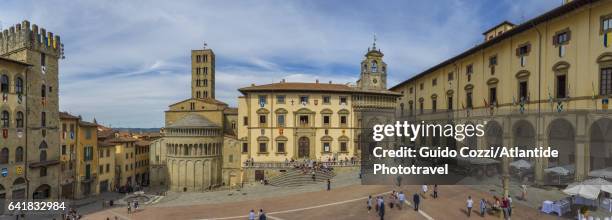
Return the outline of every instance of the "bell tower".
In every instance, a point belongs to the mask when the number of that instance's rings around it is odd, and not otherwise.
[[[384,54],[376,46],[376,37],[375,35],[372,47],[368,49],[367,53],[365,55],[364,59],[361,63],[361,69],[360,78],[357,83],[360,88],[366,90],[387,90],[387,79],[386,81],[387,73],[387,66],[383,59]]]
[[[191,94],[192,98],[202,99],[209,98],[215,99],[215,55],[212,49],[208,48],[206,44],[204,44],[204,48],[199,50],[192,50],[191,53],[192,78],[191,83]]]

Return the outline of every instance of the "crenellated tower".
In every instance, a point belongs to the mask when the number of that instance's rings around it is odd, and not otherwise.
[[[25,128],[16,127],[13,131],[9,126],[8,138],[0,139],[0,146],[8,146],[23,139],[27,140],[24,155],[26,154],[24,168],[27,175],[27,185],[26,192],[27,198],[58,198],[60,189],[59,182],[60,169],[59,98],[59,59],[63,58],[62,44],[59,37],[34,24],[32,26],[28,20],[0,32],[0,56],[29,64],[28,69],[23,77],[24,91],[17,96],[19,100],[15,106],[1,106],[10,104],[11,95],[6,103],[0,104],[0,108],[24,109],[25,117]],[[16,76],[10,78],[9,87],[14,88],[18,84]]]

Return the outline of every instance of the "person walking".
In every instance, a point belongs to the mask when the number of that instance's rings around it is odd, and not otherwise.
[[[249,220],[255,220],[256,218],[256,217],[255,213],[253,209],[251,209],[248,216],[249,216],[248,219]]]
[[[402,178],[401,175],[398,175],[396,178],[397,183],[398,187],[401,187]]]
[[[508,205],[509,203],[507,197],[504,197],[502,200],[502,205],[501,205],[503,213],[504,219],[509,219],[508,209]]]
[[[330,191],[331,189],[331,183],[330,179],[327,179],[327,191]]]
[[[415,193],[413,196],[414,210],[417,211],[418,211],[420,202],[420,195],[419,197],[418,193]]]
[[[472,196],[468,196],[467,205],[467,216],[469,217],[471,216],[471,212],[473,205],[473,201],[471,197]]]
[[[436,184],[435,183],[433,191],[433,196],[435,200],[438,196],[438,185]]]
[[[525,185],[521,185],[522,193],[522,200],[525,201],[527,200],[527,186]]]
[[[400,192],[398,196],[399,204],[398,203],[398,208],[400,211],[403,207],[404,202],[405,204],[405,194],[402,192]]]
[[[264,210],[263,212],[263,209],[260,209],[259,216],[259,220],[265,220],[267,219],[267,215],[266,217]]]
[[[479,204],[480,206],[480,213],[481,217],[484,217],[486,210],[486,204],[487,206],[485,199],[483,198],[482,197]]]
[[[369,195],[366,203],[367,205],[367,209],[369,214],[372,207],[372,197],[373,196]]]
[[[381,197],[381,201],[379,211],[378,213],[380,217],[380,220],[384,220],[385,210],[384,200]]]
[[[512,211],[512,206],[513,200],[512,202],[512,197],[510,197],[512,196],[508,197],[508,216],[511,217]]]
[[[131,214],[132,209],[131,204],[129,201],[128,203],[127,206],[128,204],[127,208],[128,212],[127,210],[128,214]]]
[[[422,187],[422,194],[423,198],[426,198],[426,194],[428,191],[428,186],[425,184],[423,184]]]

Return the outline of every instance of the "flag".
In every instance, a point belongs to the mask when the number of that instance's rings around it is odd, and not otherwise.
[[[609,47],[612,42],[609,41],[612,41],[612,32],[608,32],[604,34],[603,43],[604,47]]]

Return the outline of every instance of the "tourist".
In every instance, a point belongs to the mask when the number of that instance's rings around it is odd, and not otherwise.
[[[255,220],[256,218],[256,217],[255,213],[253,209],[251,209],[248,216],[249,216],[248,219],[251,220]]]
[[[401,175],[398,175],[396,178],[397,183],[398,187],[401,187],[402,178]]]
[[[405,204],[405,194],[402,192],[401,191],[398,195],[399,202],[398,206],[399,207],[397,208],[401,210],[403,207],[404,202]]]
[[[127,205],[128,214],[131,214],[132,209],[131,204],[129,201]]]
[[[259,220],[266,220],[267,218],[264,211],[262,210],[264,209],[260,209],[259,214]]]
[[[312,177],[313,182],[316,181],[316,172],[313,170],[311,171]]]
[[[366,203],[367,205],[367,209],[369,214],[372,207],[372,197],[373,196],[369,195]]]
[[[438,186],[436,183],[434,186],[433,193],[433,197],[434,199],[438,197]]]
[[[526,199],[527,193],[527,186],[525,185],[521,185],[522,193],[522,200],[526,201],[527,197]]]
[[[504,218],[505,219],[509,219],[508,208],[509,203],[507,197],[505,197],[502,199],[502,203],[501,207],[503,212]]]
[[[511,217],[512,211],[512,206],[513,200],[512,202],[512,197],[510,197],[512,196],[508,197],[508,216]]]
[[[413,196],[414,210],[417,211],[418,211],[419,207],[420,200],[420,196],[417,194],[419,193],[415,193]]]
[[[428,186],[425,184],[423,184],[422,187],[422,194],[423,198],[427,198],[425,197],[427,192],[428,192]]]
[[[384,200],[383,200],[381,196],[380,202],[381,200],[380,205],[379,211],[378,213],[380,217],[380,220],[384,220],[385,210]]]
[[[467,205],[467,216],[469,217],[471,216],[471,212],[473,205],[473,201],[471,197],[472,196],[468,196]]]
[[[377,195],[376,199],[376,203],[375,210],[377,213],[379,209],[379,202],[380,204],[379,199],[379,198]]]
[[[331,189],[331,183],[330,179],[327,179],[327,191],[330,191]]]
[[[487,206],[485,199],[483,198],[481,198],[480,202],[479,206],[480,204],[480,213],[481,217],[485,217],[484,216],[486,209],[486,204]]]

